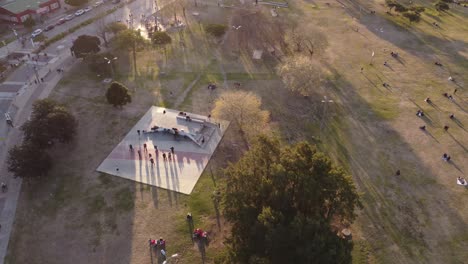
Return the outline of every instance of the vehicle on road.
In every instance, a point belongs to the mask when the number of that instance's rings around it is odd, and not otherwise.
[[[103,4],[105,2],[103,1],[99,1],[95,2],[96,3],[92,6],[97,7]]]
[[[77,16],[79,16],[85,13],[86,12],[82,9],[81,9],[75,12],[76,17]]]
[[[51,24],[47,26],[46,26],[44,30],[44,31],[48,31],[52,30],[55,26],[56,25]]]
[[[65,17],[61,18],[57,21],[56,26],[59,25],[63,24],[67,21]]]
[[[35,37],[40,35],[41,33],[42,35],[43,30],[41,29],[36,29],[31,35],[32,38],[36,38]]]
[[[72,20],[75,16],[72,14],[68,15],[65,17],[66,22],[67,21],[68,21]]]
[[[88,12],[92,10],[92,7],[90,6],[87,7],[83,9],[84,12]]]

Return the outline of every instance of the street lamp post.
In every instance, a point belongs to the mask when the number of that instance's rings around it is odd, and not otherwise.
[[[112,63],[112,61],[117,59],[117,57],[111,58],[113,59],[109,59],[106,57],[103,58],[108,61],[107,62],[109,65],[110,63],[111,72],[113,80],[114,78],[114,71]]]

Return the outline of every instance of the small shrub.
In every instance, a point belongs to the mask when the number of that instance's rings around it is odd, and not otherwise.
[[[449,5],[444,1],[440,1],[435,4],[435,8],[439,11],[445,11],[449,10]]]
[[[218,24],[209,24],[205,26],[205,29],[207,33],[215,37],[220,37],[224,35],[226,31],[227,27],[226,25]]]

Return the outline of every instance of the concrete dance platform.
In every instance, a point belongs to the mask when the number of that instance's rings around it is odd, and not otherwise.
[[[148,111],[113,150],[97,169],[98,171],[128,179],[186,194],[190,194],[216,148],[230,122],[219,120],[213,120],[207,117],[158,107],[151,107]],[[175,148],[172,155],[171,147]],[[129,149],[132,144],[133,150]],[[144,147],[146,143],[146,151]]]

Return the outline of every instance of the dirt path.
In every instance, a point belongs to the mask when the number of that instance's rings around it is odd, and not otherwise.
[[[202,73],[198,73],[194,81],[192,81],[182,93],[177,99],[174,103],[173,108],[176,109],[183,103],[187,96],[195,85],[198,82],[202,75]]]

